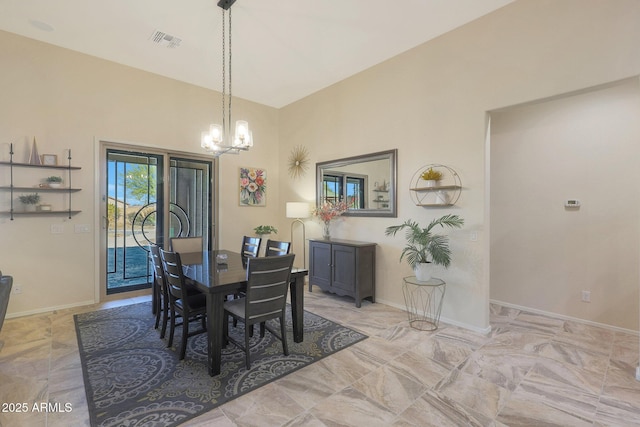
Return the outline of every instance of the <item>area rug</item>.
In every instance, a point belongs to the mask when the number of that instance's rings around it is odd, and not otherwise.
[[[287,319],[289,356],[283,356],[281,343],[268,332],[261,339],[257,329],[251,342],[251,370],[246,370],[244,353],[231,343],[223,350],[221,372],[219,376],[211,377],[207,373],[206,333],[188,339],[187,356],[180,362],[176,347],[180,344],[181,328],[176,328],[173,348],[166,348],[166,340],[159,339],[159,331],[155,329],[150,302],[120,307],[75,315],[75,321],[90,416],[92,426],[175,426],[268,383],[367,338],[365,335],[306,311],[304,313],[304,341],[298,344],[293,341],[290,311],[287,307]],[[239,323],[237,327],[231,327],[229,332],[243,339],[243,326]]]

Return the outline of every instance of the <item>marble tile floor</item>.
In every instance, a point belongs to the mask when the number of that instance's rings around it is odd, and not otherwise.
[[[635,380],[635,369],[638,364],[638,335],[492,305],[491,310],[492,333],[487,336],[442,323],[436,332],[423,332],[410,328],[404,311],[381,304],[364,303],[358,310],[351,300],[315,290],[305,294],[305,308],[310,311],[368,334],[370,338],[187,422],[185,426],[575,426],[640,426],[640,381]],[[90,425],[73,319],[74,313],[145,301],[149,297],[137,297],[104,304],[6,320],[0,338],[0,426],[77,426]]]

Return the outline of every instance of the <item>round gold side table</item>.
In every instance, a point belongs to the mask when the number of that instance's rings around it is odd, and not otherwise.
[[[435,331],[438,327],[446,287],[446,283],[442,280],[434,277],[427,281],[420,281],[414,276],[403,277],[403,292],[409,320],[411,327],[424,331]]]

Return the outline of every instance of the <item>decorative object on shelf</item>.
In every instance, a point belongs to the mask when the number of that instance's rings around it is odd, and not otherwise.
[[[35,137],[34,137],[31,151],[29,161],[28,163],[34,165],[41,165],[41,159],[38,153],[38,151]]]
[[[430,187],[434,187],[438,185],[443,176],[442,172],[435,170],[431,167],[427,170],[421,174],[421,179],[425,181],[425,186]]]
[[[460,197],[462,187],[460,178],[456,171],[447,166],[438,164],[431,164],[422,167],[416,171],[412,178],[409,189],[412,200],[417,206],[430,207],[441,207],[454,205]]]
[[[47,212],[52,211],[52,206],[49,204],[41,204],[37,206],[37,211]]]
[[[62,178],[58,176],[50,176],[45,179],[45,180],[47,184],[50,188],[60,188],[62,185]]]
[[[31,193],[33,194],[20,195],[19,198],[20,201],[24,206],[25,211],[30,212],[32,212],[36,210],[36,205],[39,203],[40,199],[40,195],[37,193]]]
[[[45,154],[41,155],[41,163],[42,165],[55,166],[58,164],[57,155],[51,154]]]
[[[240,168],[240,206],[266,206],[266,171],[261,168]]]
[[[288,168],[290,176],[295,179],[300,177],[304,175],[308,169],[309,159],[309,154],[307,150],[304,146],[299,145],[293,148],[290,154],[288,161],[289,168]]]
[[[293,252],[294,242],[293,235],[294,225],[297,223],[301,224],[302,230],[303,268],[306,268],[306,243],[305,228],[304,221],[301,220],[310,216],[309,204],[305,202],[286,202],[286,217],[295,219],[291,224],[291,252]]]
[[[389,236],[393,236],[402,229],[406,229],[405,237],[406,241],[406,245],[401,252],[400,262],[406,257],[408,263],[413,269],[418,280],[425,281],[431,279],[430,270],[430,264],[442,265],[448,267],[451,261],[451,254],[448,242],[448,236],[439,234],[432,233],[432,229],[437,226],[455,228],[461,228],[464,223],[463,219],[456,215],[448,214],[436,219],[432,220],[426,228],[421,228],[418,223],[412,220],[406,220],[402,225],[390,226],[386,228],[385,235]]]
[[[254,233],[260,237],[261,237],[265,235],[268,235],[272,233],[277,234],[278,230],[274,227],[269,225],[261,225],[254,228]]]
[[[210,125],[209,131],[202,132],[201,141],[201,147],[212,153],[215,158],[226,153],[237,154],[241,151],[248,151],[253,145],[253,138],[247,121],[241,120],[236,121],[235,126],[235,135],[231,136],[231,112],[232,108],[231,75],[231,61],[232,57],[231,40],[231,7],[235,0],[220,0],[217,5],[222,8],[222,98],[222,125],[216,124]],[[226,94],[227,86],[229,91],[228,98]],[[228,100],[228,111],[225,104]],[[227,82],[227,71],[228,73],[228,85]],[[226,11],[228,11],[228,20],[227,15]]]
[[[323,238],[329,241],[330,237],[330,226],[332,219],[341,215],[348,210],[348,205],[344,202],[326,202],[314,210],[314,215],[320,219],[323,223]]]

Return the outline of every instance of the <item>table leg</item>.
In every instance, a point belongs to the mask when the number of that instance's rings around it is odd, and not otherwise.
[[[304,322],[303,318],[304,312],[304,275],[298,275],[290,284],[290,294],[294,341],[297,343],[303,342],[304,336]]]
[[[223,324],[224,316],[224,310],[223,306],[224,300],[223,295],[219,293],[207,293],[207,310],[208,360],[208,371],[210,376],[220,375],[221,369],[222,350],[224,338]]]

